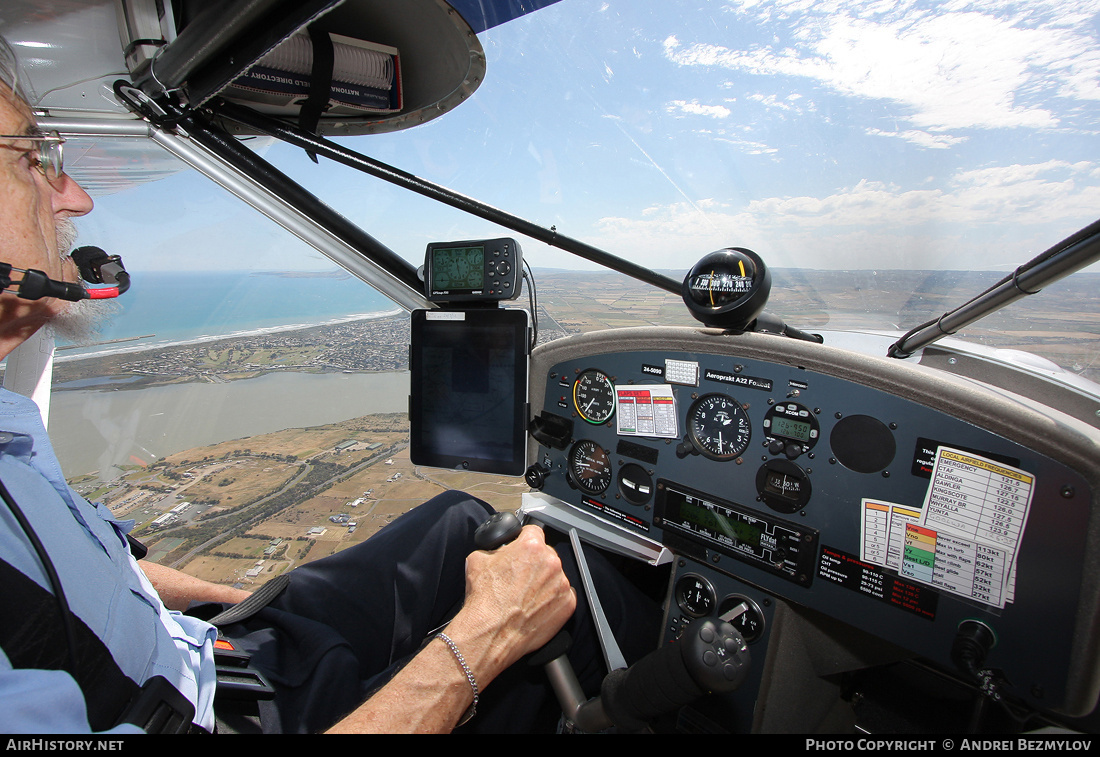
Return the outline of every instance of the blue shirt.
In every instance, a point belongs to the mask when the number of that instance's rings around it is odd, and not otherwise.
[[[104,506],[87,502],[67,486],[35,404],[25,397],[0,388],[0,479],[33,528],[52,560],[71,610],[104,642],[121,671],[138,684],[161,674],[196,706],[195,723],[211,731],[213,727],[213,700],[216,681],[212,650],[217,631],[207,623],[167,609],[129,551],[125,535],[134,523],[116,521]],[[7,655],[0,648],[0,733],[86,733],[90,731],[83,693],[69,673],[57,670],[13,669]],[[0,502],[0,558],[52,593],[52,586],[35,551],[8,507]],[[122,726],[117,732],[135,732],[134,727]],[[18,612],[17,608],[2,606],[0,612]]]

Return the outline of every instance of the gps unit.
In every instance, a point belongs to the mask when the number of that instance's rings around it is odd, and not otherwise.
[[[435,303],[510,300],[520,296],[523,254],[517,242],[510,238],[496,239],[430,243],[427,248],[424,267],[425,292],[428,299]]]

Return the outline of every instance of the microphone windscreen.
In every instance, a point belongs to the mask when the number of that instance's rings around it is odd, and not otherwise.
[[[110,258],[102,249],[94,246],[83,246],[72,251],[70,256],[76,264],[83,279],[93,283],[102,283],[97,268],[93,267],[92,262]]]

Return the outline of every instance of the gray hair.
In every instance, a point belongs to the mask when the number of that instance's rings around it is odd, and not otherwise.
[[[17,97],[25,103],[29,102],[19,83],[19,66],[14,51],[6,40],[0,35],[0,81]]]

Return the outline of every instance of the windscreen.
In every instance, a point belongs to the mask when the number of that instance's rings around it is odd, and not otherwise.
[[[1096,6],[1084,0],[886,4],[857,2],[564,0],[480,34],[489,73],[469,101],[442,117],[402,132],[339,139],[359,152],[677,279],[711,251],[737,245],[759,253],[774,274],[769,309],[794,327],[900,333],[965,301],[1030,258],[1097,218],[1100,183],[1094,133],[1100,107]],[[96,210],[77,221],[81,241],[123,256],[133,283],[110,320],[79,346],[65,339],[56,357],[50,428],[66,475],[87,496],[132,519],[156,558],[223,581],[259,581],[298,561],[329,554],[384,527],[398,513],[449,487],[471,489],[500,508],[513,507],[523,483],[460,473],[425,473],[409,460],[410,315],[353,275],[193,170],[127,189],[96,192]],[[527,287],[514,305],[535,313],[539,344],[588,331],[634,326],[695,324],[677,294],[654,288],[497,225],[284,145],[249,139],[248,146],[416,267],[431,241],[516,236],[533,273],[537,297]],[[1038,354],[1058,369],[1096,379],[1100,335],[1100,273],[1080,273],[964,331],[960,337]],[[156,144],[137,157],[102,140],[72,139],[66,146],[66,170],[79,181],[81,166],[110,161],[131,176],[166,159]]]

